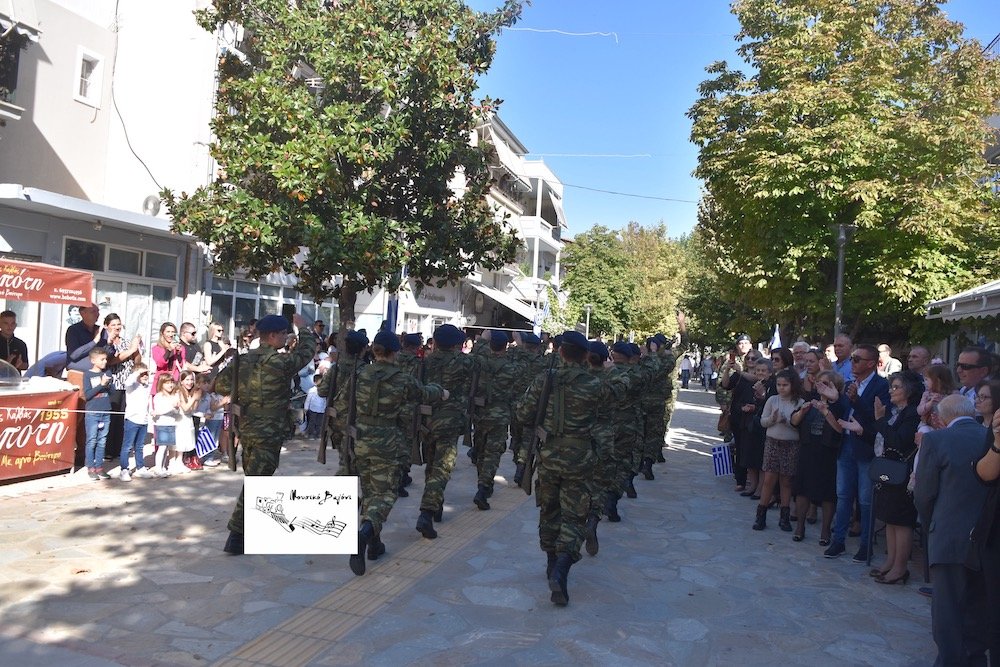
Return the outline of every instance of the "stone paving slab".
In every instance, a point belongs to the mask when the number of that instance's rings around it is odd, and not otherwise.
[[[916,586],[879,586],[868,579],[866,566],[822,558],[816,526],[807,526],[806,540],[798,544],[775,527],[752,532],[754,503],[733,493],[733,479],[713,477],[709,448],[717,443],[713,395],[696,389],[681,391],[664,464],[656,465],[656,481],[636,480],[640,498],[621,501],[622,523],[600,525],[601,554],[585,558],[570,572],[570,606],[561,609],[550,604],[533,500],[498,476],[492,511],[480,512],[470,503],[476,487],[474,468],[460,455],[437,540],[423,540],[413,528],[422,484],[418,467],[410,497],[399,500],[382,534],[389,550],[362,578],[351,575],[345,556],[227,556],[219,550],[242,475],[217,468],[161,480],[89,482],[85,472],[0,487],[0,664],[21,665],[500,665],[930,665],[936,652],[930,636],[929,601],[916,593]],[[332,474],[335,468],[315,463],[314,442],[289,441],[279,475]],[[513,474],[509,455],[501,465],[500,476]]]

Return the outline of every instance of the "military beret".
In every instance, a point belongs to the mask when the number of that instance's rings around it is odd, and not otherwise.
[[[465,332],[450,324],[442,324],[434,330],[433,338],[436,344],[445,347],[451,347],[464,343],[467,337]]]
[[[422,341],[422,334],[418,333],[408,333],[403,336],[403,341],[406,346],[411,347],[417,347],[421,345]]]
[[[591,341],[589,344],[589,353],[598,357],[603,360],[608,359],[609,354],[608,347],[603,342],[597,341]]]
[[[659,347],[664,347],[667,342],[667,338],[661,333],[657,333],[653,338],[656,343],[657,343]]]
[[[510,342],[510,337],[507,331],[491,330],[490,335],[490,341],[497,341]]]
[[[554,347],[557,348],[562,344],[563,340],[563,334],[559,334],[555,336],[552,339]]]
[[[538,345],[541,343],[541,339],[538,336],[531,332],[522,332],[520,336],[522,344],[533,345]]]
[[[563,333],[561,343],[563,345],[573,345],[582,349],[582,350],[589,351],[589,342],[583,334],[572,330],[568,330]]]
[[[368,345],[369,341],[364,331],[365,330],[355,331],[347,331],[346,340],[363,347]]]
[[[629,343],[629,346],[632,352],[631,356],[634,357],[641,356],[641,352],[638,345],[635,343]]]
[[[377,332],[373,344],[382,346],[387,352],[392,352],[400,350],[400,346],[399,337],[392,332],[384,330]]]
[[[738,343],[745,340],[746,341],[752,342],[750,336],[746,334],[742,334],[737,337],[736,342],[737,343]]]
[[[620,354],[627,357],[632,357],[633,355],[630,343],[624,341],[620,341],[613,344],[611,350],[615,353]]]
[[[264,317],[259,320],[256,325],[256,330],[263,334],[281,332],[286,332],[290,330],[290,325],[288,321],[285,317],[279,315],[271,314]]]

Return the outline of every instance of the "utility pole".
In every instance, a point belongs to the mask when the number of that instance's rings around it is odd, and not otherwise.
[[[584,305],[586,313],[585,336],[589,339],[590,316],[593,306],[589,303]]]

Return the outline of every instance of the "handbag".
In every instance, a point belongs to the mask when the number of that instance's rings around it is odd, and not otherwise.
[[[895,486],[901,486],[906,484],[909,478],[909,467],[908,460],[904,460],[890,459],[883,456],[874,458],[871,463],[868,472],[870,480],[875,483],[884,484]]]
[[[725,408],[720,415],[718,420],[717,427],[718,432],[723,434],[731,432],[731,423],[730,410]]]

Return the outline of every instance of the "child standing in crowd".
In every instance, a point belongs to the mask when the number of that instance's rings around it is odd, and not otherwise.
[[[196,386],[196,373],[192,371],[182,371],[178,385],[178,402],[179,416],[177,420],[175,442],[171,454],[171,469],[180,473],[202,469],[202,465],[194,452],[195,446],[195,425],[193,416],[199,402],[201,392]]]
[[[322,373],[318,373],[313,376],[313,386],[308,390],[304,405],[306,413],[306,438],[319,438],[327,401],[325,397],[320,397],[318,393],[318,385],[322,377]]]
[[[167,469],[166,460],[167,451],[176,444],[176,431],[177,423],[180,413],[178,406],[179,396],[177,392],[177,382],[170,374],[160,374],[157,379],[155,396],[152,401],[152,411],[156,449],[153,473],[155,477],[169,477],[172,473]]]
[[[218,439],[221,433],[223,415],[219,410],[220,406],[225,404],[220,402],[222,398],[213,392],[214,380],[208,373],[198,375],[197,381],[200,393],[198,404],[194,413],[196,441],[201,428],[206,428],[211,434],[215,443],[218,443]],[[220,465],[218,448],[207,453],[200,461],[202,466],[215,467]]]
[[[120,479],[124,482],[131,481],[132,476],[129,472],[129,455],[134,449],[135,463],[135,478],[150,478],[154,474],[144,466],[144,448],[148,425],[150,390],[150,374],[147,366],[140,362],[134,365],[132,371],[124,380],[125,394],[125,415],[123,439],[120,457]]]
[[[85,456],[90,480],[99,480],[110,479],[110,475],[104,472],[103,467],[104,452],[109,428],[111,405],[109,394],[110,389],[111,375],[106,372],[107,362],[107,351],[103,348],[93,348],[89,354],[91,368],[83,373],[84,396],[86,401],[85,410],[86,445]]]
[[[770,503],[775,480],[780,484],[780,510],[779,529],[791,533],[790,508],[792,481],[797,472],[800,442],[797,429],[790,424],[792,416],[804,403],[801,397],[801,382],[797,372],[786,367],[775,375],[775,385],[777,394],[767,399],[760,417],[760,425],[766,429],[763,466],[764,480],[753,530],[763,530],[766,526],[766,513]]]

